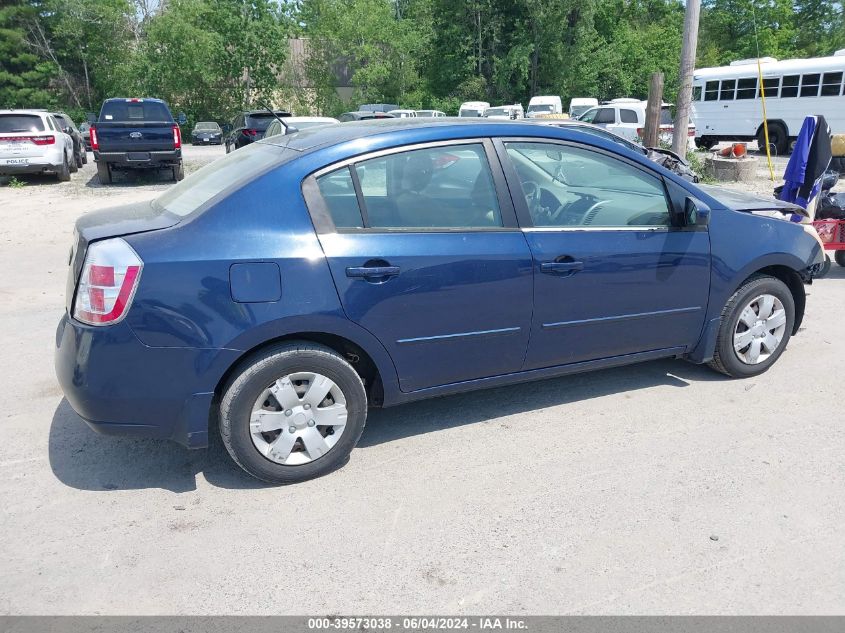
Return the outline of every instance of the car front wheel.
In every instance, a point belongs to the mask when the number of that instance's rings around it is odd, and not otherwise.
[[[282,344],[269,349],[249,361],[225,388],[220,406],[220,430],[223,442],[234,461],[251,475],[266,482],[283,484],[299,482],[329,473],[345,463],[364,429],[367,411],[367,399],[362,379],[347,361],[331,349],[315,344],[302,342]]]
[[[714,357],[710,364],[712,368],[731,377],[738,378],[756,376],[766,371],[779,357],[787,346],[795,322],[795,307],[793,297],[788,287],[779,279],[768,276],[755,276],[746,281],[732,296],[723,309]]]

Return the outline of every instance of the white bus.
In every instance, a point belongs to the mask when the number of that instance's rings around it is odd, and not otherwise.
[[[771,57],[761,59],[770,145],[777,154],[787,154],[791,143],[798,135],[804,119],[808,115],[824,115],[833,133],[845,133],[845,96],[843,92],[843,78],[845,74],[845,48],[828,57],[779,61]],[[762,149],[764,145],[763,114],[759,85],[757,59],[734,61],[727,67],[694,70],[693,89],[693,115],[697,132],[696,141],[700,147],[710,148],[720,141],[746,141],[757,140]]]

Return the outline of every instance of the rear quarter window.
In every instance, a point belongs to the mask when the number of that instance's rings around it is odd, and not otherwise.
[[[32,114],[0,114],[0,132],[10,133],[27,132],[37,132],[45,130],[44,121],[40,116]]]

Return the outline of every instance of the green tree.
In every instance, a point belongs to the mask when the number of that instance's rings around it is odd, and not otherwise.
[[[28,2],[20,0],[11,2],[0,8],[0,108],[55,107],[58,103],[56,91],[52,89],[52,82],[56,75],[56,67],[52,62],[46,61],[30,50],[27,44],[27,25],[37,18],[37,9]]]

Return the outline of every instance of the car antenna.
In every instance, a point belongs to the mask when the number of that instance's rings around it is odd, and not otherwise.
[[[263,102],[259,101],[259,105],[272,115],[275,119],[279,121],[285,131],[285,134],[293,133],[298,131],[297,128],[286,123],[278,115]]]

